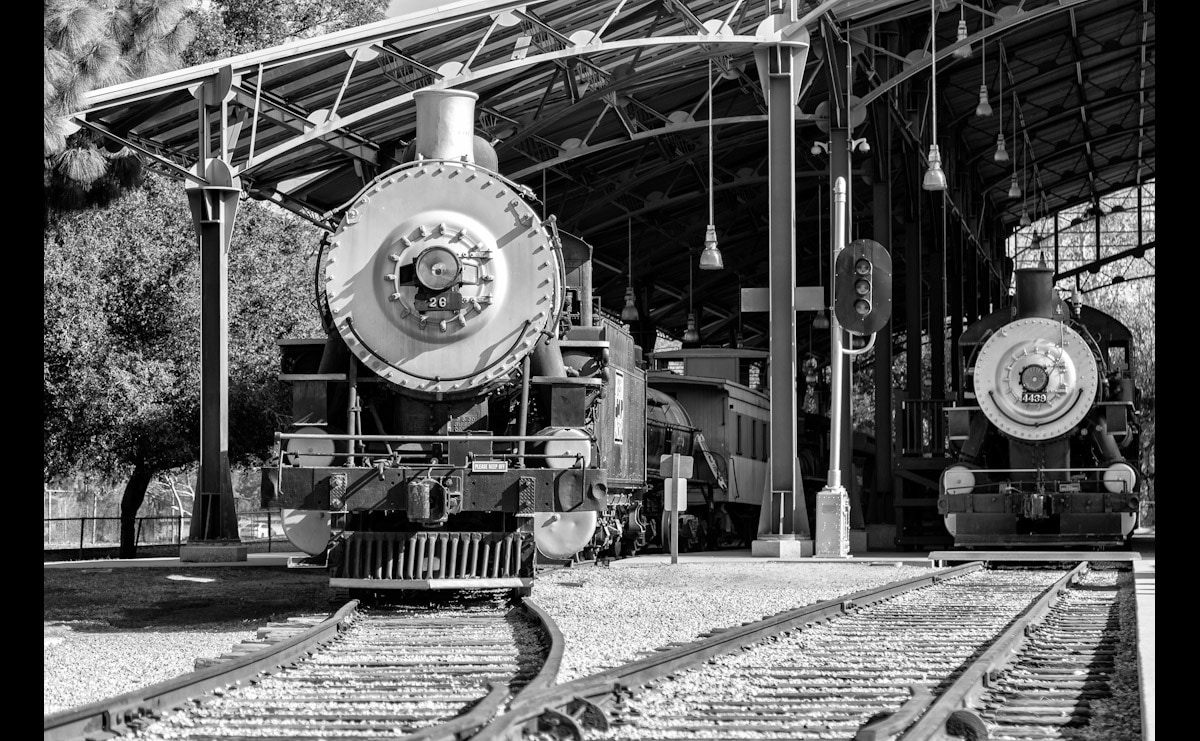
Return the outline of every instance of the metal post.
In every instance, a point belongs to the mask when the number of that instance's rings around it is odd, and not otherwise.
[[[678,564],[678,542],[679,520],[679,506],[681,497],[686,497],[686,494],[675,490],[675,507],[672,508],[671,517],[672,526],[671,529],[671,564]],[[677,452],[672,454],[672,477],[678,482],[680,479],[678,477],[680,469],[680,457]]]
[[[843,364],[847,362],[843,352],[843,330],[835,312],[831,312],[830,323],[831,400],[830,405],[831,424],[829,465],[826,486],[818,493],[816,513],[816,556],[849,556],[847,521],[849,505],[847,493],[841,482],[841,470],[842,426],[846,422],[842,402],[842,386]],[[834,227],[833,234],[832,261],[836,262],[838,256],[846,243],[846,230],[847,187],[845,178],[839,176],[834,180],[832,206]]]

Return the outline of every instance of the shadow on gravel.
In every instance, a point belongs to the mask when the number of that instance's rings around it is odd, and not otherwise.
[[[82,570],[45,570],[43,580],[43,622],[72,622],[74,630],[94,632],[148,628],[159,630],[181,629],[242,630],[296,615],[328,614],[339,605],[332,605],[327,573],[320,571],[289,571],[275,567],[191,568],[178,571],[159,568],[88,569]]]

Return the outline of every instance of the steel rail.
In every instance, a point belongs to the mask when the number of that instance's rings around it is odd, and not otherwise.
[[[402,737],[402,741],[457,741],[470,737],[494,718],[504,701],[510,697],[509,689],[501,683],[492,683],[488,695],[472,707],[470,711],[446,722]],[[514,703],[526,696],[542,692],[553,686],[557,679],[565,646],[565,640],[561,631],[551,616],[544,609],[529,598],[522,598],[521,606],[539,625],[549,644],[547,657],[537,675],[512,697]]]
[[[472,741],[504,741],[516,730],[546,715],[573,729],[577,738],[583,738],[582,720],[604,727],[608,724],[604,712],[593,700],[626,688],[643,685],[654,680],[700,664],[716,656],[736,651],[762,639],[796,627],[841,615],[855,608],[890,599],[900,594],[961,576],[982,569],[985,562],[975,561],[929,575],[918,577],[828,600],[763,618],[759,621],[735,627],[715,629],[705,638],[640,659],[622,666],[600,672],[539,692],[525,693],[510,704],[508,711],[471,737]]]
[[[898,727],[887,727],[888,718],[869,727],[882,735],[856,736],[857,741],[872,741],[876,738],[890,738],[899,733],[898,741],[925,741],[948,738],[946,725],[952,718],[975,729],[983,729],[983,722],[970,708],[971,703],[978,698],[1002,667],[1010,662],[1020,651],[1026,639],[1045,618],[1064,590],[1079,579],[1088,571],[1090,564],[1084,560],[1044,592],[1040,598],[1023,611],[977,660],[970,664],[957,679],[930,704],[927,710],[911,726],[907,723]]]
[[[240,657],[143,688],[44,717],[44,741],[73,741],[100,736],[120,735],[128,730],[127,725],[138,718],[162,712],[214,689],[230,685],[286,663],[337,637],[347,626],[347,622],[356,612],[359,600],[351,600],[325,620],[295,636]]]

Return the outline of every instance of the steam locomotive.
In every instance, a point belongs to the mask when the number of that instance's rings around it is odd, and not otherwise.
[[[263,470],[262,504],[283,510],[284,529],[291,542],[331,571],[331,587],[343,589],[532,588],[535,549],[548,558],[568,558],[591,543],[623,532],[634,505],[632,494],[645,486],[645,377],[632,336],[623,325],[593,312],[590,246],[534,211],[531,191],[497,173],[497,156],[487,141],[473,134],[475,94],[455,89],[415,92],[417,135],[400,165],[376,179],[353,198],[340,224],[322,247],[318,280],[327,338],[281,342],[283,379],[293,386],[293,411],[290,431],[279,433],[279,457]]]
[[[1116,547],[1127,545],[1137,518],[1141,474],[1137,465],[1139,430],[1137,420],[1140,395],[1134,384],[1134,347],[1130,330],[1112,317],[1073,298],[1061,299],[1053,286],[1053,272],[1042,260],[1037,268],[1016,269],[1015,304],[990,314],[963,332],[959,347],[963,383],[954,406],[947,409],[950,441],[956,460],[940,477],[938,509],[956,546],[1027,547],[1063,546]]]
[[[624,555],[669,542],[661,459],[676,453],[694,460],[688,486],[689,511],[681,516],[679,544],[683,550],[749,542],[755,535],[768,474],[769,396],[754,377],[768,353],[738,348],[692,348],[656,353],[655,361],[680,367],[648,370],[628,328],[604,313],[592,296],[591,246],[536,212],[531,191],[498,173],[496,151],[473,131],[475,94],[454,89],[415,92],[416,136],[398,166],[375,179],[351,200],[337,229],[323,242],[316,281],[326,337],[281,340],[281,379],[292,384],[290,427],[278,434],[278,456],[262,470],[262,507],[281,509],[285,535],[305,556],[292,565],[328,568],[331,588],[346,590],[509,588],[528,594],[537,562]]]

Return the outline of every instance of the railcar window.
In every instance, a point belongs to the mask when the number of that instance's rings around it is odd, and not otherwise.
[[[743,455],[743,435],[742,431],[743,425],[743,417],[739,413],[736,417],[736,444],[735,451],[737,455]]]

